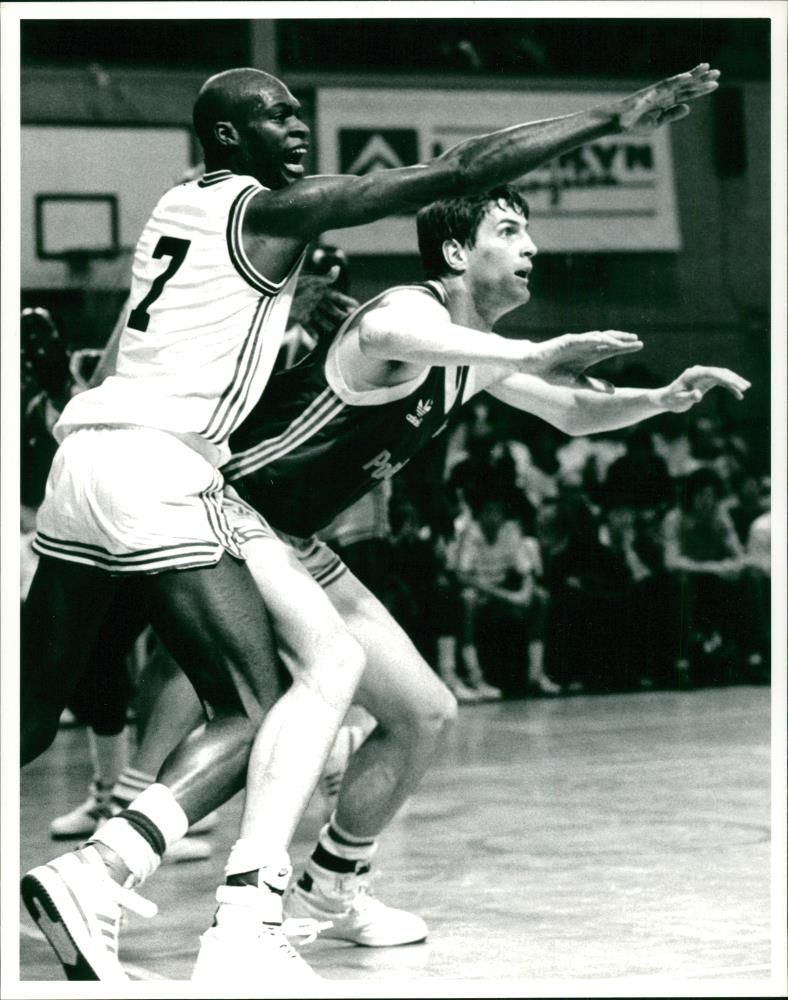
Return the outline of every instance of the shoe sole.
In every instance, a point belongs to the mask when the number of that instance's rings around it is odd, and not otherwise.
[[[91,961],[88,956],[93,947],[82,910],[76,898],[55,869],[47,866],[35,869],[24,876],[21,881],[21,893],[26,909],[52,948],[61,964],[68,981],[121,981],[119,975],[100,975],[103,962]]]
[[[345,941],[361,947],[373,948],[396,947],[405,947],[423,943],[428,939],[426,934],[419,938],[407,940],[392,940],[388,939],[366,940],[362,940],[349,934],[345,935],[341,933],[331,933],[330,929],[322,931],[319,935],[320,939],[328,939]]]

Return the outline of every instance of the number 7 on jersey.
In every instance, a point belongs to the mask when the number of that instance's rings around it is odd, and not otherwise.
[[[183,239],[167,236],[162,236],[158,241],[153,252],[153,258],[170,257],[170,261],[166,268],[153,281],[149,292],[130,313],[127,325],[132,328],[143,332],[147,330],[150,319],[148,309],[161,295],[168,280],[175,274],[182,264],[190,245],[190,241]]]

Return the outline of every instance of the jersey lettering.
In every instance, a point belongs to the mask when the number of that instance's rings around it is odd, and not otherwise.
[[[386,480],[390,478],[403,468],[406,462],[391,463],[392,453],[388,450],[383,450],[378,455],[362,466],[363,469],[368,469],[372,470],[370,474],[373,479],[380,480]]]
[[[158,241],[153,252],[153,258],[170,257],[170,261],[166,268],[153,281],[149,292],[131,312],[127,324],[134,329],[143,332],[147,330],[150,319],[148,312],[149,307],[159,298],[167,281],[174,275],[183,263],[190,244],[188,240],[163,235]]]

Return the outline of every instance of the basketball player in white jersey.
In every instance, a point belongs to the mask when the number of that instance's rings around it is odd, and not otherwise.
[[[603,135],[654,129],[685,117],[689,101],[715,91],[719,73],[703,65],[589,112],[514,127],[465,141],[429,163],[357,177],[303,177],[309,136],[298,103],[283,83],[258,70],[232,70],[209,79],[195,102],[194,123],[205,153],[205,177],[174,188],[161,199],[142,235],[135,256],[129,317],[119,347],[116,375],[69,403],[54,431],[60,442],[39,516],[37,546],[41,559],[24,609],[22,637],[22,763],[35,759],[54,740],[60,715],[100,627],[117,601],[143,601],[153,625],[208,707],[209,720],[168,756],[154,785],[103,827],[86,849],[66,855],[24,876],[22,890],[27,907],[53,945],[69,978],[124,980],[116,949],[121,905],[147,909],[130,890],[155,871],[167,846],[244,784],[251,745],[268,711],[268,733],[254,744],[260,758],[298,693],[291,690],[269,711],[284,688],[264,604],[223,507],[221,465],[229,458],[228,439],[261,395],[281,342],[292,288],[305,245],[326,230],[358,225],[464,190],[479,190],[516,177],[566,150]],[[298,760],[268,769],[269,796],[278,802],[265,816],[264,835],[253,796],[242,820],[241,836],[228,861],[228,878],[259,889],[252,907],[260,952],[275,962],[286,952],[278,900],[290,874],[287,858],[274,846],[287,841],[331,744],[364,667],[363,651],[337,618],[324,623],[318,655],[330,679],[311,692],[323,713],[307,748],[299,741]],[[228,893],[223,921],[227,926],[250,915],[249,894]],[[521,345],[516,362],[521,370],[545,363],[544,345]],[[595,336],[563,345],[567,353],[586,361]]]

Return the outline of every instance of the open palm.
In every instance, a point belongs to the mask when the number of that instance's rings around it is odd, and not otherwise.
[[[662,404],[671,412],[684,412],[699,402],[710,389],[717,387],[724,388],[740,400],[750,385],[748,381],[728,369],[702,366],[693,366],[684,372],[663,390]]]
[[[620,105],[619,122],[622,131],[638,134],[647,133],[663,125],[677,121],[689,114],[688,102],[711,93],[719,87],[719,70],[711,69],[707,63],[702,63],[690,71],[668,78],[634,93],[623,100]]]

